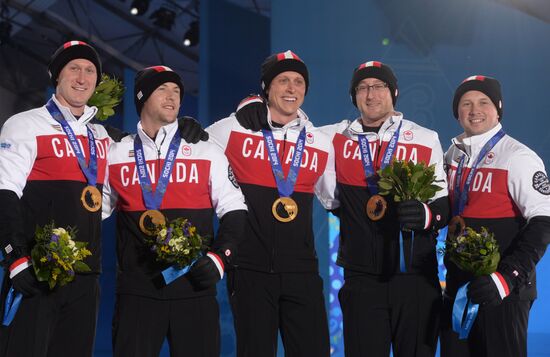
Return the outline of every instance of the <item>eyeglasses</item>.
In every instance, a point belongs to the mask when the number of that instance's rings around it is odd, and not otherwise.
[[[377,83],[379,84],[369,85],[360,85],[355,88],[357,94],[358,93],[368,93],[368,90],[372,90],[375,93],[380,93],[389,86],[385,83]]]

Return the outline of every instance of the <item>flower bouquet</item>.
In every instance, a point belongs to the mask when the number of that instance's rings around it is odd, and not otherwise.
[[[31,256],[35,273],[38,281],[47,282],[51,291],[56,286],[63,286],[74,280],[75,273],[89,272],[90,268],[82,259],[92,255],[90,251],[86,248],[87,242],[83,242],[75,241],[76,234],[76,230],[72,228],[55,228],[53,222],[43,227],[37,227],[35,235],[36,243],[31,252]]]
[[[494,237],[494,234],[489,232],[486,227],[481,227],[481,232],[477,232],[470,227],[466,227],[461,234],[448,236],[446,242],[445,252],[449,259],[462,270],[470,273],[476,276],[487,275],[496,271],[500,258],[499,247],[497,242]]]
[[[437,191],[443,188],[435,184],[435,164],[426,167],[423,163],[416,164],[411,161],[402,161],[394,159],[390,164],[377,172],[380,178],[378,182],[379,194],[385,196],[391,195],[394,202],[400,202],[408,200],[418,200],[422,202],[426,202],[433,197]]]
[[[99,109],[96,115],[97,119],[102,121],[115,114],[114,107],[120,103],[125,89],[121,81],[110,77],[106,74],[102,74],[101,81],[88,101],[88,106],[95,106]]]
[[[171,221],[167,224],[160,224],[156,226],[154,235],[145,237],[145,241],[150,247],[151,251],[155,253],[157,261],[175,266],[180,269],[184,268],[193,262],[200,255],[203,250],[207,248],[205,244],[205,239],[198,234],[196,227],[191,224],[187,219],[182,218],[178,218]]]

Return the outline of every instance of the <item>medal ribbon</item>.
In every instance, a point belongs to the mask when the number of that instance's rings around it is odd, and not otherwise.
[[[175,266],[175,265],[168,268],[162,271],[162,275],[166,285],[170,284],[172,282],[181,276],[182,276],[187,273],[198,259],[198,258],[194,260],[190,263],[190,264],[180,269]]]
[[[453,207],[453,215],[461,215],[468,201],[468,196],[469,188],[478,166],[489,152],[505,134],[503,130],[501,129],[483,146],[478,156],[478,158],[472,167],[468,175],[462,188],[461,189],[461,184],[466,154],[462,155],[457,169],[453,191],[454,204]]]
[[[171,140],[157,184],[155,191],[153,193],[152,183],[147,169],[145,156],[142,142],[138,134],[134,139],[134,155],[136,166],[138,170],[138,177],[145,205],[148,210],[159,210],[168,185],[170,176],[174,166],[173,164],[177,156],[177,152],[181,142],[181,137],[176,133]],[[162,271],[162,275],[164,280],[167,285],[179,277],[187,273],[192,264],[181,269],[172,266]]]
[[[460,159],[455,177],[455,181],[453,189],[453,200],[454,198],[453,213],[456,216],[461,214],[467,204],[469,188],[478,166],[489,152],[500,140],[505,134],[501,128],[498,132],[493,135],[482,148],[465,181],[461,188],[462,177],[464,168],[466,153]],[[479,304],[473,304],[467,297],[467,288],[469,283],[460,287],[458,291],[453,305],[452,322],[453,330],[459,334],[459,339],[466,339],[476,318],[479,307]],[[462,319],[466,311],[466,316]]]
[[[478,304],[473,304],[467,297],[467,290],[469,283],[467,283],[458,290],[453,306],[452,317],[452,325],[453,331],[459,334],[459,339],[466,339],[472,327],[478,312],[479,306]]]
[[[82,150],[78,142],[76,135],[66,120],[58,107],[54,101],[51,99],[46,103],[46,108],[52,117],[54,119],[60,124],[67,137],[76,157],[80,167],[87,180],[88,186],[95,186],[97,181],[97,157],[96,152],[95,139],[91,130],[88,126],[86,126],[87,130],[90,158],[88,165],[87,163]]]
[[[361,158],[367,181],[367,188],[371,193],[373,195],[378,193],[377,176],[375,175],[374,166],[370,149],[366,135],[358,135],[358,139],[360,148]],[[380,168],[382,169],[389,165],[394,155],[395,150],[396,150],[402,122],[400,122],[398,128],[393,134],[384,153]],[[400,272],[406,272],[406,266],[404,256],[404,246],[402,231],[400,230],[399,238],[400,256]],[[411,240],[411,258],[412,258],[414,238],[414,232],[411,232],[412,235]]]
[[[21,302],[22,298],[22,293],[15,293],[13,287],[10,288],[5,301],[4,314],[2,322],[2,326],[9,326],[12,321],[13,320]]]
[[[358,135],[359,146],[360,146],[361,159],[367,181],[367,188],[371,193],[373,195],[378,193],[377,178],[368,141],[366,135]],[[400,122],[398,128],[393,134],[384,153],[381,165],[381,169],[385,168],[391,161],[394,155],[395,150],[396,150],[402,122]]]
[[[270,163],[276,181],[278,192],[281,197],[290,197],[294,190],[300,168],[302,155],[305,148],[305,140],[306,132],[305,127],[300,131],[297,141],[295,145],[294,152],[288,174],[285,180],[281,162],[279,158],[273,133],[269,130],[262,129],[266,149],[269,155]]]
[[[138,170],[138,176],[145,205],[148,210],[158,210],[161,204],[169,182],[170,175],[173,169],[173,164],[177,156],[177,152],[181,142],[180,136],[176,133],[171,140],[167,154],[154,193],[148,170],[147,169],[145,156],[142,142],[138,134],[136,135],[134,141],[134,155],[136,166]]]

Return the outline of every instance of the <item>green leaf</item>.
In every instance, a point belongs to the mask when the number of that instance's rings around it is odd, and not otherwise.
[[[384,180],[380,180],[378,183],[379,188],[385,190],[390,190],[394,187],[393,186],[391,183]]]
[[[87,264],[81,261],[75,261],[75,262],[73,266],[75,272],[81,273],[86,272],[90,272],[91,270]]]

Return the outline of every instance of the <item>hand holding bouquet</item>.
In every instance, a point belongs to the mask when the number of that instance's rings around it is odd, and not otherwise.
[[[178,218],[169,222],[169,224],[163,224],[157,225],[154,235],[145,237],[146,243],[149,244],[151,251],[155,253],[157,261],[176,266],[180,269],[192,263],[201,254],[202,250],[206,249],[205,239],[198,234],[196,227],[191,224],[187,219],[182,218]]]
[[[86,248],[87,243],[73,240],[76,236],[76,230],[72,228],[54,228],[53,222],[41,228],[37,226],[36,233],[36,243],[31,252],[31,256],[35,273],[38,281],[47,282],[51,290],[57,285],[63,286],[74,280],[75,273],[89,272],[90,268],[82,260],[88,256],[91,256],[91,252]]]
[[[488,231],[485,227],[481,227],[481,232],[477,232],[470,227],[466,227],[462,233],[457,235],[450,235],[447,237],[445,251],[450,260],[461,269],[476,276],[488,275],[496,271],[500,258],[499,248],[493,234]]]

